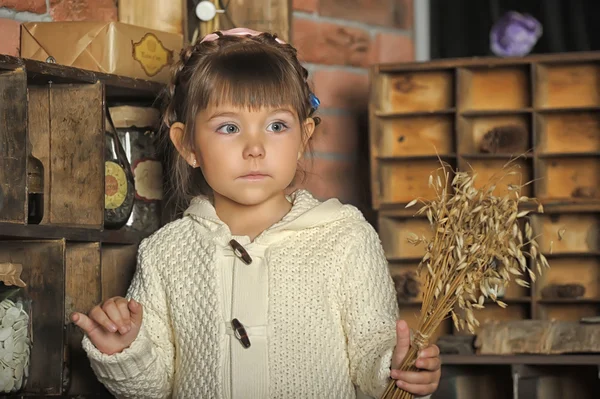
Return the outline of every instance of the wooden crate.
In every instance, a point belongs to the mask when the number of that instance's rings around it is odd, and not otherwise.
[[[33,343],[31,354],[29,379],[25,388],[25,393],[32,394],[49,394],[58,395],[62,394],[65,360],[64,331],[65,321],[64,317],[65,303],[65,266],[67,253],[65,240],[54,240],[50,241],[0,241],[0,263],[14,263],[23,265],[22,280],[27,284],[26,293],[31,300],[32,333]]]
[[[441,60],[431,62],[375,65],[370,71],[371,87],[369,112],[372,189],[372,207],[379,212],[379,232],[393,275],[415,268],[424,253],[424,248],[411,246],[406,240],[410,232],[420,233],[429,229],[425,219],[413,217],[419,205],[405,210],[406,203],[417,197],[431,198],[436,194],[428,185],[429,174],[440,167],[438,155],[458,170],[477,172],[476,185],[481,186],[510,160],[519,157],[513,164],[518,165],[521,175],[507,177],[496,187],[495,195],[505,195],[508,184],[530,183],[523,188],[522,195],[541,199],[546,214],[531,213],[531,224],[551,268],[528,289],[511,283],[503,296],[509,307],[503,310],[492,304],[476,314],[480,321],[534,319],[579,320],[582,316],[600,315],[600,52],[552,55],[541,55],[519,58],[488,58]],[[585,287],[584,295],[576,298],[544,298],[541,293],[545,288],[559,284],[579,284]],[[417,307],[419,298],[402,305]]]

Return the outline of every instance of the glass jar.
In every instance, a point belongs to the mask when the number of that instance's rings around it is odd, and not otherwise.
[[[16,393],[22,391],[26,385],[29,374],[29,369],[32,343],[31,306],[31,301],[28,297],[24,288],[26,284],[19,278],[22,268],[20,264],[5,263],[0,265],[0,277],[15,276],[6,278],[0,282],[0,393]]]
[[[131,216],[134,200],[134,181],[129,162],[122,147],[113,123],[108,108],[105,113],[105,196],[104,227],[107,229],[119,229],[125,225]]]
[[[150,234],[160,228],[161,222],[161,204],[163,197],[163,167],[157,154],[157,131],[159,124],[160,113],[157,109],[150,107],[123,105],[109,108],[120,141],[123,147],[128,160],[131,165],[134,179],[135,195],[132,214],[123,229]]]

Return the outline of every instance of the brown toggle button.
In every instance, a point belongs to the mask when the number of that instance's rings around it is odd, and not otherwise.
[[[252,263],[252,259],[248,253],[241,244],[239,244],[236,240],[232,239],[229,243],[233,249],[235,254],[246,264],[248,265]]]
[[[237,318],[234,318],[231,322],[233,327],[236,338],[239,340],[244,348],[249,348],[251,345],[249,338],[245,329],[241,323]]]

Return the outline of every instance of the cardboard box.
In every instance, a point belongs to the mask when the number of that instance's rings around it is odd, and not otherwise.
[[[17,21],[9,19],[0,18],[0,54],[4,54],[16,57],[20,56],[19,55],[20,39],[20,26],[21,24]]]
[[[115,22],[31,22],[22,24],[21,35],[21,57],[40,61],[49,62],[100,72],[108,73],[166,83],[169,82],[169,67],[178,57],[183,44],[183,37],[177,34],[162,32],[141,27]]]

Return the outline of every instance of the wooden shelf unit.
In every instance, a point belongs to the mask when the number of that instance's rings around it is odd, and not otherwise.
[[[377,65],[370,69],[371,90],[369,108],[372,207],[379,212],[378,228],[393,276],[416,268],[425,251],[408,243],[405,239],[409,233],[430,235],[426,218],[414,216],[417,206],[405,210],[406,203],[418,197],[430,198],[434,192],[427,187],[429,175],[440,167],[438,156],[458,170],[474,169],[482,179],[499,170],[507,160],[523,154],[517,162],[521,165],[523,182],[535,180],[523,191],[524,195],[538,198],[544,204],[545,214],[532,213],[534,235],[541,233],[551,269],[529,289],[511,285],[506,294],[507,310],[490,306],[478,313],[479,320],[550,318],[573,320],[600,313],[600,52],[532,56],[520,58],[478,58]],[[443,359],[450,364],[508,364],[546,362],[562,365],[600,364],[600,356],[495,356],[448,356]],[[558,299],[541,298],[542,288],[551,283],[576,283],[585,286],[585,294],[580,298]],[[482,137],[491,130],[504,126],[513,127],[512,139],[507,146],[499,145],[490,152],[482,151]],[[402,312],[419,312],[419,300],[400,303]],[[449,322],[440,329],[453,332]],[[558,239],[558,232],[563,229],[565,237]],[[553,240],[553,254],[547,246]]]
[[[112,397],[97,380],[81,347],[82,334],[68,319],[72,311],[86,312],[105,298],[125,294],[135,270],[138,243],[148,235],[129,231],[103,229],[104,195],[104,106],[107,102],[152,106],[165,86],[158,83],[0,55],[0,119],[4,124],[2,134],[10,145],[1,156],[18,160],[0,170],[0,185],[5,191],[4,206],[0,211],[0,262],[10,261],[23,264],[25,281],[29,283],[26,290],[32,299],[32,322],[34,339],[29,380],[23,392],[5,397],[49,396]],[[26,142],[25,138],[30,139],[32,149],[45,167],[45,181],[51,181],[52,188],[45,187],[44,221],[38,225],[26,224],[25,168]],[[86,153],[83,158],[75,155],[82,152]]]

